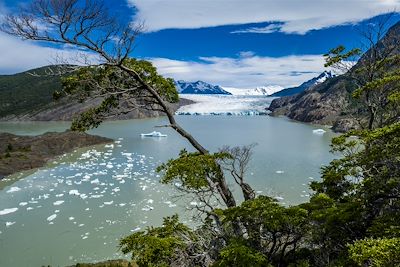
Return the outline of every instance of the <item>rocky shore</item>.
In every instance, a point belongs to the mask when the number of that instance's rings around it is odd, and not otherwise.
[[[39,109],[24,113],[8,115],[4,117],[0,117],[0,121],[71,121],[81,113],[90,108],[97,106],[101,103],[101,99],[93,99],[80,103],[73,99],[69,99],[65,98],[58,101],[55,101]],[[163,116],[163,112],[140,109],[134,110],[128,113],[110,118],[109,120],[115,120],[136,119]],[[195,102],[181,97],[178,103],[169,104],[171,108],[174,112],[182,106],[191,104]]]
[[[47,162],[55,157],[72,151],[77,148],[112,142],[114,140],[107,138],[79,132],[66,131],[62,133],[51,132],[38,136],[19,136],[8,133],[0,133],[0,179],[8,175],[22,171],[36,168],[44,166]]]

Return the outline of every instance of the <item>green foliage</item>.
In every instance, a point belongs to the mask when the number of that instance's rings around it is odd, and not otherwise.
[[[228,246],[221,250],[219,257],[219,260],[212,266],[219,267],[231,267],[229,266],[244,267],[251,266],[258,267],[267,266],[265,267],[272,266],[268,262],[267,258],[262,254],[256,250],[253,249],[247,246],[242,242],[238,241],[232,241]]]
[[[358,266],[389,267],[400,266],[400,238],[390,238],[392,239],[382,238],[384,239],[378,238],[379,239],[366,238],[368,239],[359,240],[348,246],[349,254],[350,259],[354,261]]]
[[[118,102],[114,96],[110,96],[112,97],[105,98],[99,106],[94,108],[91,108],[86,111],[81,113],[79,117],[74,119],[71,125],[71,130],[76,131],[81,131],[83,132],[91,128],[97,128],[102,122],[104,118],[112,108],[116,108],[118,106]]]
[[[332,49],[326,54],[324,54],[325,60],[326,62],[324,66],[329,67],[346,60],[348,60],[353,57],[362,55],[361,54],[361,50],[357,48],[351,50],[346,52],[346,48],[341,45],[337,47]]]
[[[157,73],[157,69],[153,66],[151,62],[143,60],[138,60],[131,58],[125,60],[123,64],[125,66],[136,71],[143,80],[149,85],[156,89],[160,96],[162,96],[167,102],[174,103],[178,102],[179,98],[173,79],[169,78],[165,78]]]
[[[179,99],[173,80],[168,78],[167,79],[158,74],[156,68],[149,62],[144,60],[126,59],[123,63],[123,67],[126,67],[135,72],[139,75],[140,79],[133,75],[122,70],[117,66],[91,66],[79,68],[74,74],[62,79],[63,91],[58,91],[54,93],[54,98],[59,98],[64,95],[70,95],[82,102],[88,98],[100,96],[105,98],[98,107],[92,108],[82,114],[82,116],[74,121],[72,129],[82,131],[97,127],[106,117],[114,111],[118,112],[125,112],[127,102],[138,107],[143,107],[150,110],[154,108],[160,109],[160,106],[154,106],[157,102],[154,95],[151,94],[147,86],[154,88],[162,99],[168,102],[173,103],[177,102]],[[146,84],[141,83],[141,79]]]
[[[160,227],[150,227],[145,231],[137,232],[120,240],[120,246],[124,254],[132,253],[132,259],[140,266],[170,266],[172,262],[179,261],[179,250],[183,250],[185,247],[185,240],[194,236],[189,228],[183,224],[179,222],[178,216],[175,215],[171,217],[164,218],[164,224]]]
[[[184,187],[190,189],[199,189],[207,187],[208,183],[207,179],[216,182],[221,178],[221,171],[217,161],[218,160],[229,156],[225,153],[208,154],[190,153],[185,150],[182,150],[177,159],[173,159],[162,165],[157,168],[157,172],[164,172],[161,182],[165,184],[170,184],[173,182],[179,182]]]

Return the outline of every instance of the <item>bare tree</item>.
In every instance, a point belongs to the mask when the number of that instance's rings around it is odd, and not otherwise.
[[[143,28],[143,25],[133,25],[121,22],[116,14],[111,14],[102,1],[90,0],[81,1],[77,0],[34,0],[29,7],[21,10],[19,14],[7,16],[1,27],[2,31],[20,38],[48,43],[58,46],[71,46],[86,54],[99,56],[100,63],[95,66],[78,67],[69,65],[63,65],[63,70],[56,73],[73,71],[74,76],[67,78],[64,88],[65,92],[73,95],[83,101],[88,98],[100,97],[104,99],[101,105],[86,112],[81,120],[82,128],[77,127],[77,129],[83,129],[100,124],[105,117],[128,112],[134,109],[147,109],[161,111],[167,116],[169,122],[167,126],[172,128],[189,142],[200,154],[205,155],[209,153],[194,137],[178,124],[168,103],[178,99],[172,80],[166,80],[157,74],[156,70],[149,62],[136,60],[129,57],[134,47],[136,38]],[[210,196],[218,195],[224,205],[231,207],[236,206],[236,201],[227,183],[221,167],[214,180],[209,179],[208,190],[196,193],[200,200],[208,206]],[[250,186],[244,183],[241,177],[243,170],[240,166],[238,174],[234,168],[233,172],[234,176],[242,187],[246,199],[253,198],[254,194]],[[246,163],[236,153],[234,162]],[[250,151],[246,149],[242,151],[250,155]],[[232,164],[236,169],[236,163]]]

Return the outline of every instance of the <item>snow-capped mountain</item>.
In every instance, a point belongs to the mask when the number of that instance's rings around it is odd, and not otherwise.
[[[335,76],[332,72],[328,71],[325,71],[322,73],[317,77],[315,77],[307,81],[296,87],[287,88],[283,90],[277,92],[271,95],[271,96],[278,97],[293,95],[301,92],[311,87],[324,82],[326,80]]]
[[[175,80],[175,85],[179,94],[221,94],[228,95],[232,94],[226,91],[221,87],[217,85],[212,85],[208,83],[201,81],[192,82],[188,82],[182,80],[176,81]]]
[[[229,92],[233,95],[247,95],[252,96],[250,95],[257,96],[267,96],[279,91],[283,89],[283,87],[275,85],[270,85],[272,86],[263,86],[250,89],[246,89],[227,87],[223,87],[224,90]]]

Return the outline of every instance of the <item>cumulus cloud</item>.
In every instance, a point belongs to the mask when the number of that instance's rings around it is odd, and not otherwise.
[[[263,29],[246,29],[250,32],[262,32],[281,31],[287,33],[303,34],[310,30],[323,28],[341,24],[357,22],[379,14],[390,12],[394,10],[399,10],[400,0],[309,0],[305,1],[291,0],[248,0],[244,1],[236,0],[192,0],[188,1],[176,0],[127,0],[130,5],[135,7],[137,12],[135,18],[136,22],[145,22],[146,28],[150,31],[175,28],[182,29],[188,29],[226,25],[267,22],[281,22],[282,25],[268,26]]]
[[[194,81],[201,80],[211,83],[227,87],[244,88],[254,88],[258,86],[273,85],[277,85],[287,87],[300,84],[305,81],[318,75],[324,70],[324,60],[322,55],[311,55],[289,56],[275,58],[271,57],[264,57],[256,56],[247,52],[237,58],[217,57],[201,57],[199,62],[174,60],[165,58],[154,58],[149,60],[157,67],[159,72],[165,76],[180,80]]]
[[[100,62],[97,56],[80,51],[67,47],[63,49],[39,46],[36,42],[24,41],[13,37],[3,33],[0,33],[0,50],[2,53],[0,63],[0,74],[11,74],[47,65],[61,63],[82,64],[87,60],[92,63]]]

